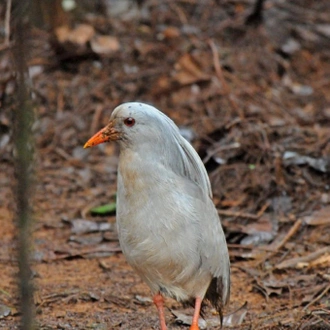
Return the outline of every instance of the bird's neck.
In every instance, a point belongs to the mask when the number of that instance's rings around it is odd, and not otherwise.
[[[135,152],[134,150],[126,149],[120,153],[118,170],[122,178],[124,186],[128,189],[134,189],[140,191],[144,189],[150,189],[147,187],[151,185],[153,186],[164,181],[168,177],[170,173],[170,169],[166,170],[166,168],[158,155],[151,155],[151,153],[145,152],[147,153]]]

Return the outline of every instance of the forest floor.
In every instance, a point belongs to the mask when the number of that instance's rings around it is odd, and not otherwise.
[[[214,197],[226,235],[231,261],[231,300],[225,311],[224,329],[330,329],[330,15],[330,3],[326,0],[266,1],[261,22],[248,18],[253,9],[254,0],[211,0],[153,1],[145,0],[139,7],[132,3],[123,11],[113,1],[101,8],[84,2],[69,14],[66,25],[53,27],[53,34],[41,27],[30,30],[28,43],[31,47],[28,63],[32,97],[36,115],[34,127],[35,153],[35,185],[33,197],[32,262],[37,329],[159,329],[157,313],[148,288],[127,264],[120,250],[115,228],[115,214],[90,209],[115,201],[118,148],[114,143],[86,150],[82,147],[89,137],[106,124],[111,112],[118,104],[129,101],[140,101],[152,104],[172,118],[195,147],[203,160],[210,176]],[[20,318],[17,287],[16,239],[12,132],[12,115],[16,105],[16,86],[10,47],[1,46],[0,51],[0,280],[0,329],[18,329]],[[192,316],[193,310],[169,299],[166,303],[166,317],[169,329],[188,329],[184,315]],[[219,329],[219,318],[211,307],[206,310],[204,329]],[[0,4],[0,14],[5,18],[5,4]]]

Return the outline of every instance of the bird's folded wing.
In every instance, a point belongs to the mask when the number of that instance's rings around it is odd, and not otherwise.
[[[205,216],[204,220],[205,224],[200,244],[202,261],[202,265],[209,270],[214,278],[217,278],[219,283],[222,283],[222,288],[217,288],[223,292],[221,292],[224,304],[228,301],[230,290],[230,264],[228,251],[225,237],[216,209],[212,203],[208,203],[204,212]]]
[[[209,178],[204,165],[202,161],[197,153],[193,147],[180,135],[176,135],[175,137],[180,149],[179,152],[180,152],[183,165],[183,173],[180,174],[196,183],[201,187],[205,194],[212,198],[212,192],[210,183]]]

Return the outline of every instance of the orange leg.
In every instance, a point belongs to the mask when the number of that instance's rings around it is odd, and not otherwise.
[[[201,307],[202,299],[198,297],[196,297],[195,304],[195,308],[192,323],[190,329],[191,330],[199,330],[198,322],[199,318],[200,311]]]
[[[156,306],[158,311],[159,317],[160,322],[161,330],[167,330],[165,319],[164,308],[164,300],[161,294],[156,294],[153,298],[153,300]]]

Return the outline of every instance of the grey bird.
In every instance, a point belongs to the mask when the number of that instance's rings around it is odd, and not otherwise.
[[[195,309],[190,330],[199,330],[198,321],[203,299],[209,300],[219,313],[222,323],[223,307],[229,301],[230,291],[230,261],[225,237],[218,214],[213,202],[210,182],[205,168],[195,149],[181,136],[178,128],[170,118],[156,108],[142,103],[133,102],[120,105],[112,112],[109,123],[86,143],[84,148],[110,141],[118,141],[120,149],[118,171],[117,204],[117,225],[120,244],[127,261],[151,289],[159,315],[161,330],[166,330],[163,295],[184,302],[195,301]]]

